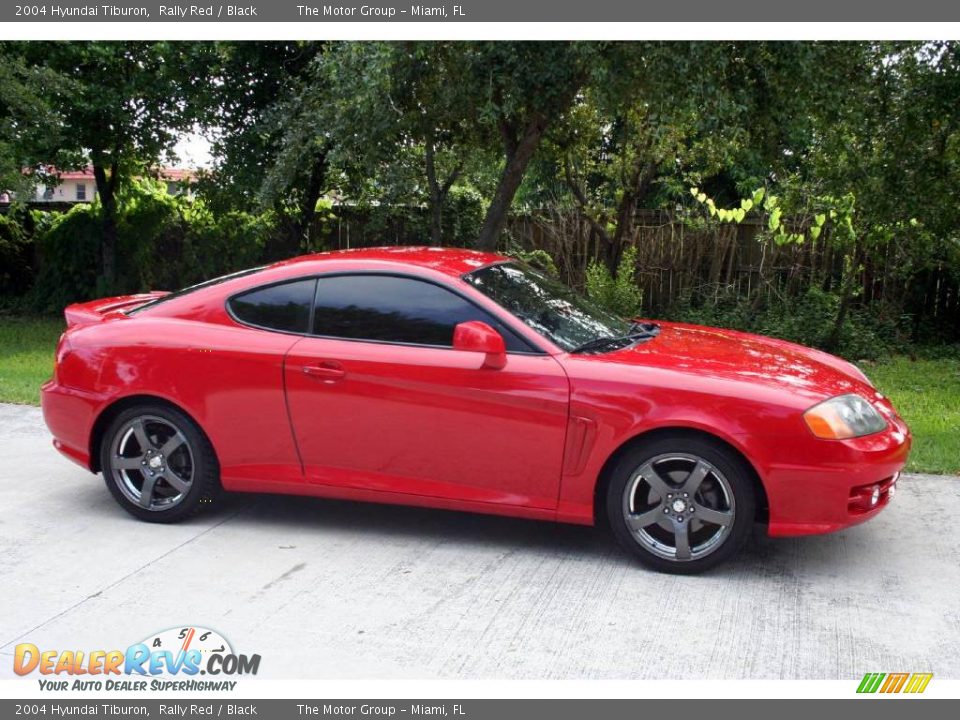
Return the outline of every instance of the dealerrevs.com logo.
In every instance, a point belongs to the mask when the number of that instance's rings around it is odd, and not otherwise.
[[[192,691],[233,690],[238,682],[229,678],[257,674],[261,658],[259,654],[238,654],[224,637],[215,631],[200,627],[181,627],[164,630],[129,646],[124,650],[42,650],[32,643],[21,643],[15,647],[14,670],[17,675],[26,676],[37,673],[44,677],[38,679],[40,690],[61,691],[70,690],[125,691],[161,690]]]

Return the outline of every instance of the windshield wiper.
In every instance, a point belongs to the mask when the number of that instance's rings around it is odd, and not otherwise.
[[[639,335],[643,339],[649,337],[654,337],[660,333],[660,326],[655,323],[635,321],[631,326],[631,335]]]
[[[589,341],[571,350],[571,354],[585,353],[598,351],[615,344],[623,344],[627,345],[654,337],[659,334],[660,330],[659,326],[653,323],[633,322],[630,333],[622,336],[602,336]]]
[[[571,354],[575,354],[586,353],[600,350],[614,344],[629,343],[633,342],[634,335],[626,335],[624,336],[602,336],[589,341],[577,347],[570,351]]]

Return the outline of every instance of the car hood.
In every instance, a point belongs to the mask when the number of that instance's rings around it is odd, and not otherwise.
[[[661,332],[650,340],[616,352],[592,356],[609,362],[658,368],[725,380],[747,382],[784,390],[816,400],[852,392],[871,397],[877,394],[871,383],[855,365],[833,355],[785,341],[731,330],[669,322],[658,322]]]

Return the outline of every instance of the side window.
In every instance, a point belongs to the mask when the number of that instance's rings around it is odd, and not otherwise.
[[[310,278],[252,290],[231,299],[229,303],[230,309],[236,318],[242,322],[267,329],[290,332],[304,333],[308,332],[310,312],[317,280]]]
[[[489,314],[455,293],[431,283],[410,278],[382,275],[353,275],[320,278],[317,287],[313,332],[317,335],[339,338],[451,347],[454,327],[459,323],[474,320],[484,321],[497,329],[504,337],[508,351],[531,351],[530,346]]]

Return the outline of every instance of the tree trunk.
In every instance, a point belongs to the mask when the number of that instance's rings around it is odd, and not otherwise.
[[[644,162],[639,156],[624,190],[618,207],[615,232],[609,245],[604,259],[611,273],[615,274],[620,262],[626,242],[631,239],[633,235],[638,204],[647,194],[656,174],[656,163],[649,161]]]
[[[435,147],[432,137],[428,137],[425,144],[425,154],[426,172],[430,197],[431,223],[431,245],[438,246],[442,244],[442,198],[440,192],[440,187],[436,177],[435,158]]]
[[[300,204],[297,223],[299,236],[299,242],[303,244],[308,251],[314,250],[311,241],[311,230],[316,211],[316,205],[323,191],[326,176],[327,156],[325,149],[315,151],[309,175]]]
[[[853,298],[854,285],[863,254],[861,243],[857,243],[853,253],[851,266],[843,279],[841,286],[841,300],[831,330],[825,344],[827,349],[832,352],[838,352],[840,347],[842,332]]]
[[[507,215],[517,190],[522,181],[530,161],[539,145],[548,124],[548,119],[539,112],[533,114],[523,130],[522,135],[511,143],[511,138],[505,135],[506,163],[484,221],[477,243],[479,249],[489,251],[496,250],[499,238],[506,223]]]
[[[443,236],[442,203],[439,198],[433,197],[431,200],[431,232],[430,230],[431,245],[436,247],[443,245]]]
[[[587,222],[590,228],[591,236],[596,235],[604,252],[611,245],[612,241],[603,223],[592,215],[588,200],[573,173],[569,158],[565,158],[564,165],[564,179],[569,190],[580,209],[580,214]],[[593,243],[588,241],[588,245]]]
[[[437,176],[435,159],[436,149],[432,136],[428,135],[425,144],[425,154],[426,170],[430,199],[431,221],[431,245],[440,246],[444,243],[443,232],[443,206],[451,188],[461,174],[463,166],[461,162],[441,184]]]
[[[101,246],[101,276],[106,289],[113,290],[116,282],[116,260],[118,241],[115,192],[117,169],[116,161],[112,163],[110,169],[108,178],[103,157],[96,154],[93,159],[94,176],[103,213],[103,234]]]

